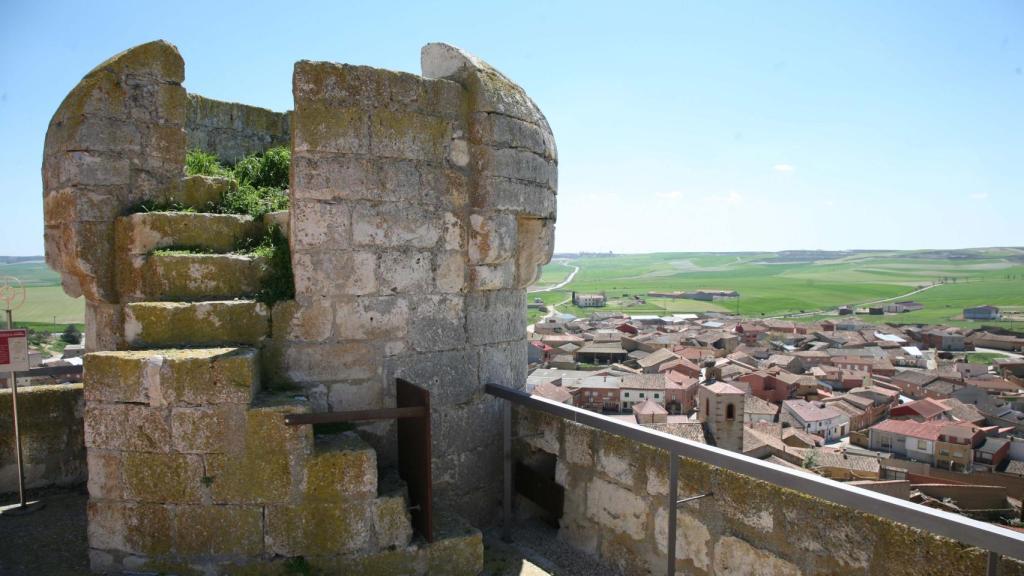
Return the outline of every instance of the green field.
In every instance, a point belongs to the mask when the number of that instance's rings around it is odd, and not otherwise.
[[[34,323],[31,327],[42,329],[53,326],[54,318],[60,330],[69,323],[83,324],[85,304],[83,298],[73,299],[66,295],[60,285],[60,276],[40,261],[14,264],[0,264],[0,276],[15,276],[26,286],[26,302],[14,311],[15,324]]]
[[[677,312],[728,311],[748,316],[775,316],[831,310],[842,305],[855,305],[902,296],[919,288],[933,286],[908,297],[925,305],[923,310],[899,315],[861,316],[865,321],[910,323],[981,324],[962,321],[960,317],[963,307],[985,304],[995,305],[1024,318],[1024,248],[996,248],[949,251],[862,251],[842,253],[667,253],[573,258],[570,263],[581,267],[573,281],[560,292],[531,293],[529,298],[540,297],[546,302],[564,300],[571,290],[604,292],[610,301],[603,310],[641,314],[663,314]],[[710,302],[646,297],[648,291],[679,291],[702,289],[737,290],[741,298]],[[539,286],[552,285],[565,278],[569,269],[559,262],[545,266]],[[564,305],[559,311],[585,316],[593,310]],[[640,296],[646,302],[640,305],[634,296]],[[1009,319],[998,324],[1010,325]]]

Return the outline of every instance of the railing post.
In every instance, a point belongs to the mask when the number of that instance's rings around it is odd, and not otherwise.
[[[671,449],[669,452],[668,491],[668,525],[667,558],[667,576],[674,576],[675,572],[676,556],[676,540],[678,497],[678,457]]]
[[[511,402],[503,400],[503,482],[503,508],[502,531],[502,541],[511,542],[513,481],[512,473],[512,409]]]
[[[987,555],[987,567],[986,576],[998,576],[999,568],[999,564],[1001,556],[998,553],[989,551]]]

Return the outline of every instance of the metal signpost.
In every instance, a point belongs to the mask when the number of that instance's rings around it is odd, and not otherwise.
[[[13,311],[24,303],[26,295],[25,288],[17,278],[6,276],[0,278],[0,302],[5,308],[7,330],[0,330],[0,373],[6,373],[7,381],[11,389],[13,430],[18,478],[18,489],[19,501],[17,505],[3,508],[0,513],[4,515],[24,514],[31,513],[42,506],[37,502],[26,503],[24,491],[24,475],[18,417],[16,373],[29,370],[27,329],[13,329]]]

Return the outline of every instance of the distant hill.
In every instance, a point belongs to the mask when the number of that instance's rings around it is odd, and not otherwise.
[[[7,264],[25,262],[41,262],[45,261],[45,257],[41,255],[39,256],[0,256],[0,264]]]

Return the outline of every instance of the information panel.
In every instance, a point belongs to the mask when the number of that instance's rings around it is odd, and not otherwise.
[[[28,371],[29,367],[27,330],[23,329],[14,329],[12,330],[0,330],[0,373]]]

